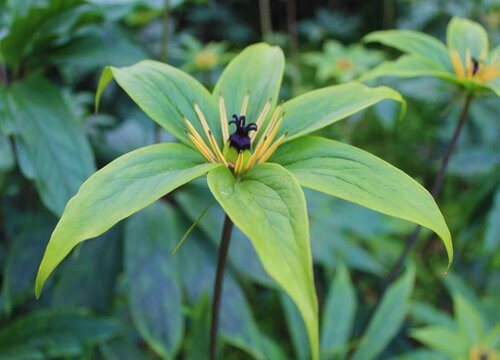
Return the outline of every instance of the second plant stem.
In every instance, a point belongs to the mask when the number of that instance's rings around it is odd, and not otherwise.
[[[218,260],[215,279],[213,295],[212,310],[211,329],[210,327],[209,358],[211,360],[216,360],[217,350],[217,337],[220,306],[223,288],[224,272],[229,247],[230,243],[233,223],[227,215],[225,217],[219,250]]]
[[[432,186],[431,193],[433,197],[437,200],[443,185],[446,172],[451,156],[453,153],[464,125],[468,117],[470,107],[473,97],[471,94],[467,94],[464,103],[461,114],[457,123],[452,137],[440,166],[439,172]],[[407,240],[405,247],[399,257],[397,261],[391,270],[386,280],[386,285],[390,284],[399,274],[406,258],[414,247],[418,238],[422,228],[421,226],[417,226]]]

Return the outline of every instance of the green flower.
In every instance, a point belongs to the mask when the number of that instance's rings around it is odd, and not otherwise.
[[[365,40],[369,42],[377,42],[394,47],[406,53],[395,61],[388,61],[362,76],[363,81],[383,76],[411,77],[428,76],[436,77],[455,84],[471,92],[477,93],[491,91],[500,97],[500,45],[490,51],[488,36],[483,27],[479,24],[469,20],[455,17],[449,23],[447,29],[447,47],[439,41],[423,33],[406,30],[399,30],[377,31],[366,36]]]
[[[325,42],[322,52],[310,52],[303,55],[304,63],[315,68],[316,72],[316,80],[320,83],[324,83],[332,78],[339,83],[350,81],[358,77],[367,70],[380,63],[384,58],[382,52],[375,50],[369,50],[364,48],[358,44],[347,46],[343,46],[340,42],[333,40],[329,40]]]
[[[215,198],[233,222],[252,242],[265,270],[290,296],[298,307],[308,331],[313,359],[319,359],[318,332],[318,310],[313,274],[306,203],[301,186],[313,189],[348,200],[381,212],[417,223],[434,231],[443,239],[451,263],[453,252],[450,234],[443,217],[430,194],[412,178],[377,157],[349,145],[319,137],[305,135],[331,124],[383,100],[392,99],[405,104],[398,93],[386,87],[370,88],[360,84],[348,84],[316,90],[276,106],[284,68],[284,57],[280,48],[258,43],[247,48],[228,65],[211,94],[192,77],[168,65],[152,61],[144,61],[130,67],[105,69],[98,86],[96,106],[106,86],[113,78],[147,115],[179,139],[181,143],[165,143],[148,146],[123,155],[92,175],[69,202],[50,239],[37,276],[36,293],[38,297],[48,276],[78,243],[100,235],[121,220],[140,210],[189,181],[207,174],[208,185]],[[230,129],[228,114],[233,120]]]

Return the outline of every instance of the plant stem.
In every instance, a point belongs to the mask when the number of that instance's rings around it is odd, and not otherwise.
[[[289,39],[289,50],[292,66],[291,78],[292,82],[292,91],[295,96],[298,92],[300,87],[301,78],[300,80],[299,59],[298,39],[297,22],[297,7],[296,0],[287,0],[287,23]]]
[[[167,50],[168,43],[168,32],[170,16],[169,9],[170,11],[170,0],[164,0],[163,18],[162,25],[161,43],[160,54],[160,60],[166,64],[168,56],[168,48]],[[154,143],[161,143],[161,126],[155,122],[154,137]]]
[[[215,360],[217,351],[217,337],[219,317],[219,312],[222,292],[223,288],[224,272],[229,247],[232,233],[233,223],[226,214],[224,222],[219,251],[213,295],[212,312],[210,335],[210,348],[209,353],[210,355],[209,360]]]
[[[265,40],[269,40],[272,34],[272,26],[271,15],[270,0],[259,0],[259,7],[260,21],[262,37]]]
[[[168,31],[170,16],[169,10],[170,6],[170,0],[164,0],[163,18],[162,27],[161,47],[160,52],[160,59],[162,62],[166,62],[168,53],[167,47],[168,43]]]
[[[448,147],[444,158],[443,158],[439,172],[433,184],[431,191],[432,196],[437,200],[442,188],[448,164],[464,125],[468,117],[470,106],[473,98],[472,94],[468,94],[465,99],[461,114]],[[385,283],[384,288],[388,286],[400,273],[405,260],[415,245],[422,228],[421,226],[417,226],[413,232],[408,238],[405,246],[397,261],[390,271]]]

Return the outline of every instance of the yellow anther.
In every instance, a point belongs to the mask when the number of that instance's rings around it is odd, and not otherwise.
[[[240,115],[246,116],[246,114],[249,102],[249,95],[247,94],[244,99],[243,102],[240,113]]]
[[[459,78],[465,78],[465,74],[461,59],[459,54],[457,50],[455,49],[450,49],[450,58],[455,72]]]
[[[261,157],[258,161],[259,164],[261,164],[268,160],[276,150],[279,146],[283,142],[286,135],[287,134],[284,134],[280,136],[277,141],[270,146]]]
[[[240,173],[242,171],[243,165],[243,152],[239,152],[238,155],[236,163],[234,169],[235,173]]]
[[[221,122],[221,126],[223,139],[222,140],[224,144],[229,138],[229,134],[228,123],[225,106],[224,99],[221,95],[219,98],[219,109]]]
[[[262,125],[265,118],[266,117],[271,105],[270,101],[268,101],[265,105],[256,122],[257,127],[257,131],[254,131],[250,136],[252,142],[254,141],[258,131]]]

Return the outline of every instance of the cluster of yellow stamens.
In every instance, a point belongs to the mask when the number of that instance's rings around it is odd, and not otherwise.
[[[474,59],[471,55],[470,51],[467,51],[465,57],[465,64],[463,64],[460,55],[456,49],[450,49],[450,58],[455,72],[458,77],[462,79],[473,79],[485,83],[489,82],[500,76],[500,60],[495,56],[487,63],[483,60],[487,57],[483,53],[479,59]]]
[[[219,162],[231,169],[237,174],[250,169],[256,164],[261,164],[268,160],[284,140],[286,133],[282,135],[274,142],[285,115],[281,113],[282,108],[282,104],[276,107],[264,131],[255,146],[253,146],[271,107],[271,101],[267,101],[255,123],[257,130],[252,132],[249,136],[253,150],[249,158],[244,158],[244,151],[239,151],[235,163],[230,162],[226,159],[213,134],[209,127],[205,117],[198,105],[194,103],[194,109],[205,134],[208,144],[194,127],[189,119],[184,116],[184,121],[187,127],[187,134],[192,143],[209,162],[215,163]],[[219,97],[219,110],[222,133],[222,140],[223,144],[227,144],[230,138],[228,120],[223,96]],[[248,108],[249,100],[248,94],[244,99],[241,108],[240,115],[245,116]]]

